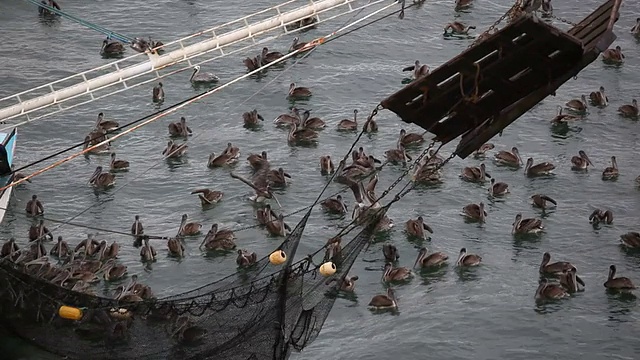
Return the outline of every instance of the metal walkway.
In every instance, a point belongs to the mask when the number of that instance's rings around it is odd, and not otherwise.
[[[385,3],[389,5],[398,1],[382,0],[290,0],[284,3],[218,26],[196,33],[175,41],[165,44],[161,55],[149,52],[136,54],[87,71],[0,99],[0,122],[26,115],[26,121],[5,127],[0,130],[17,126],[139,86],[191,68],[196,65],[212,61],[230,54],[236,53],[277,38],[285,34],[293,33],[359,10]],[[314,16],[318,20],[313,24],[303,27],[291,28],[301,20]],[[217,54],[206,58],[202,56],[213,52]],[[175,64],[184,64],[176,68]]]

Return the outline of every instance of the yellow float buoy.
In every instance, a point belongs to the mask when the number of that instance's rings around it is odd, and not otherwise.
[[[58,313],[60,317],[65,319],[77,321],[81,320],[83,316],[83,311],[79,308],[67,306],[61,306]]]
[[[269,258],[270,262],[274,265],[280,265],[284,263],[287,259],[286,253],[281,250],[277,250],[270,254]]]
[[[332,262],[326,262],[321,265],[319,269],[320,274],[326,277],[335,274],[336,270],[337,270],[335,264]]]

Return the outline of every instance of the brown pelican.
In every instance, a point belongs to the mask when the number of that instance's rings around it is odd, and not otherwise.
[[[131,227],[131,234],[134,235],[140,235],[144,234],[144,229],[142,223],[141,223],[139,215],[135,215],[134,221]]]
[[[88,237],[79,243],[74,249],[73,253],[77,253],[80,249],[84,249],[86,256],[93,256],[98,251],[100,244],[100,242],[99,242],[95,239],[93,234],[88,234]]]
[[[194,70],[190,78],[190,82],[193,84],[203,84],[217,82],[219,81],[219,78],[215,75],[211,73],[200,73],[200,69],[201,69],[199,65],[195,65],[197,66],[194,66]]]
[[[122,278],[126,275],[127,271],[127,266],[120,264],[116,263],[115,259],[108,259],[103,268],[103,273],[105,281],[114,281],[118,280]]]
[[[267,64],[275,61],[279,59],[284,56],[282,53],[278,52],[269,52],[269,50],[267,47],[263,47],[261,55],[261,61],[262,65],[266,65]]]
[[[603,107],[608,105],[608,98],[605,94],[605,88],[602,86],[600,86],[598,91],[591,92],[589,98],[590,96],[590,100],[595,106],[599,106]]]
[[[640,248],[640,233],[636,232],[629,232],[620,236],[621,242],[622,245],[628,248],[633,248],[631,249]]]
[[[473,154],[475,158],[483,158],[485,157],[487,152],[495,148],[495,145],[491,143],[485,143],[473,153]]]
[[[97,166],[96,169],[90,178],[88,182],[95,187],[104,188],[112,186],[115,184],[115,175],[107,172],[102,172],[103,169],[102,166]]]
[[[152,94],[152,98],[153,102],[158,103],[163,102],[165,97],[163,86],[162,82],[159,82],[153,89]]]
[[[266,177],[266,169],[262,169],[254,175],[254,181],[252,182],[232,172],[229,174],[233,178],[239,180],[252,188],[256,193],[249,199],[256,202],[262,202],[266,199],[274,199],[279,206],[281,206],[277,198],[273,193],[269,184]]]
[[[529,218],[523,219],[522,214],[518,213],[515,218],[512,230],[512,234],[537,233],[543,230],[544,227],[540,219]]]
[[[547,300],[545,299],[554,300],[564,298],[570,296],[568,292],[561,286],[557,284],[550,283],[546,278],[542,278],[539,283],[538,287],[535,294],[535,299],[538,301]]]
[[[226,229],[218,230],[218,224],[213,224],[211,228],[201,243],[200,248],[205,247],[206,250],[231,250],[236,247],[235,242],[235,234],[230,230]]]
[[[245,126],[254,126],[259,125],[260,121],[264,121],[264,118],[259,114],[255,108],[251,111],[243,113],[243,119]]]
[[[465,8],[466,8],[472,5],[472,1],[474,0],[455,0],[455,9],[458,10]]]
[[[612,155],[611,160],[612,166],[608,167],[603,170],[602,177],[603,180],[613,180],[618,178],[619,172],[616,157]]]
[[[337,126],[338,130],[344,130],[346,131],[357,130],[357,118],[358,110],[354,109],[353,115],[353,120],[348,119],[344,119],[339,122]]]
[[[176,238],[169,238],[167,243],[169,252],[171,256],[180,257],[184,257],[184,253],[185,249],[184,245],[180,239]]]
[[[291,144],[299,142],[311,142],[316,140],[318,135],[314,130],[304,128],[298,129],[297,123],[291,123],[290,130],[288,134],[288,142]]]
[[[98,258],[101,261],[112,258],[116,258],[119,252],[119,245],[117,242],[113,242],[111,245],[107,246],[107,242],[104,240],[102,240],[97,250]]]
[[[291,45],[289,49],[289,52],[292,52],[296,50],[300,50],[301,49],[307,45],[307,42],[299,42],[299,37],[294,37],[294,38]]]
[[[100,112],[98,115],[96,124],[96,128],[100,128],[104,132],[111,131],[116,129],[119,127],[119,123],[115,121],[111,120],[104,120],[104,113]]]
[[[385,243],[382,248],[384,257],[387,262],[394,262],[398,260],[399,256],[398,251],[395,245],[389,243]]]
[[[275,169],[271,170],[267,173],[267,180],[270,186],[277,187],[282,187],[287,185],[287,179],[291,179],[291,175],[285,172],[283,168],[279,167],[276,171]]]
[[[70,252],[70,250],[68,244],[63,240],[62,236],[58,236],[57,242],[51,250],[50,255],[60,258],[64,258],[68,256]]]
[[[602,53],[602,58],[604,62],[606,62],[614,64],[621,64],[623,61],[625,57],[621,50],[621,46],[617,46],[613,49],[608,49]]]
[[[513,147],[511,152],[503,150],[499,151],[495,156],[495,161],[499,164],[511,166],[518,167],[522,164],[522,160],[519,153],[518,149],[515,147]]]
[[[340,286],[340,290],[342,291],[349,292],[353,292],[355,288],[355,282],[360,278],[357,276],[348,276],[348,275],[344,277]]]
[[[509,193],[509,189],[507,184],[503,182],[497,182],[493,177],[491,180],[491,184],[489,187],[489,195],[492,196],[500,196]]]
[[[552,0],[542,0],[542,6],[541,6],[543,18],[544,16],[548,17],[552,16],[553,12],[553,7],[551,1]]]
[[[389,287],[386,294],[375,295],[368,304],[371,308],[380,310],[381,309],[397,309],[397,303],[393,289]]]
[[[565,105],[566,107],[575,112],[580,113],[585,113],[587,109],[587,106],[586,95],[582,94],[580,99],[575,99],[568,101]]]
[[[143,245],[140,250],[140,254],[141,258],[145,261],[154,261],[157,255],[157,253],[155,249],[149,244],[149,238],[144,236],[143,241]]]
[[[9,240],[5,242],[0,250],[0,258],[4,258],[8,256],[11,256],[19,251],[19,247],[18,246],[15,242],[15,238],[10,238]]]
[[[175,137],[186,137],[192,134],[192,132],[191,128],[187,126],[185,117],[181,117],[179,122],[171,123],[168,125],[168,129],[170,136]]]
[[[533,165],[534,161],[533,158],[529,157],[526,163],[525,170],[525,175],[531,177],[551,174],[555,167],[552,163],[547,162],[543,162],[535,165]]]
[[[310,111],[306,109],[303,113],[302,122],[302,127],[314,130],[319,130],[324,129],[326,125],[325,122],[321,119],[317,117],[310,118]]]
[[[102,44],[101,51],[100,49],[100,54],[104,56],[111,56],[120,55],[124,53],[125,49],[124,45],[121,43],[117,41],[110,41],[109,39],[105,39]]]
[[[414,268],[420,265],[421,268],[434,267],[438,267],[444,265],[448,259],[447,255],[441,252],[436,252],[428,255],[428,251],[426,247],[422,247],[419,251],[418,256],[414,264]]]
[[[636,288],[630,279],[625,277],[615,277],[616,271],[616,266],[612,264],[609,268],[609,272],[607,281],[603,284],[606,288],[611,290],[626,291],[632,290]]]
[[[592,212],[592,213],[589,217],[589,222],[595,224],[601,223],[608,224],[612,224],[613,220],[613,214],[611,210],[601,211],[603,210],[597,209]]]
[[[266,204],[264,208],[257,209],[256,214],[256,218],[259,224],[261,225],[265,225],[270,222],[273,220],[271,219],[277,219],[278,217],[275,213],[271,208],[270,204]]]
[[[417,79],[424,76],[428,75],[430,70],[429,66],[425,64],[421,64],[419,60],[416,60],[414,64],[414,65],[403,68],[402,71],[404,72],[408,71],[412,71],[412,73],[413,79]]]
[[[392,149],[385,151],[385,156],[388,162],[394,163],[398,163],[401,162],[405,165],[407,161],[412,161],[412,157],[406,153],[405,146],[399,143],[397,149]]]
[[[111,171],[125,171],[129,169],[130,165],[129,161],[123,160],[117,160],[116,157],[116,153],[112,153],[111,156],[110,167]]]
[[[459,22],[455,21],[451,23],[448,23],[444,28],[444,35],[448,34],[448,30],[451,29],[451,34],[463,35],[467,35],[470,29],[476,29],[476,27],[474,26],[466,26]]]
[[[535,194],[531,196],[532,203],[534,207],[540,208],[544,210],[545,209],[549,207],[547,203],[548,202],[554,205],[555,206],[557,206],[557,202],[553,199],[545,195],[539,194]]]
[[[630,32],[637,37],[640,38],[640,17],[636,19],[636,21],[635,25],[631,28]]]
[[[221,167],[231,165],[236,163],[237,159],[233,157],[233,155],[229,153],[224,152],[216,157],[216,154],[212,152],[209,157],[207,164],[209,168]]]
[[[419,216],[415,219],[410,219],[406,221],[405,228],[406,232],[411,236],[417,237],[422,239],[426,239],[427,237],[426,231],[433,234],[433,229],[428,225],[424,221],[423,216]]]
[[[566,289],[569,294],[574,293],[580,291],[578,284],[585,286],[584,282],[578,278],[577,273],[577,269],[574,267],[569,269],[565,269],[560,276],[560,284]]]
[[[586,153],[582,150],[579,150],[578,155],[579,156],[573,156],[571,159],[572,166],[572,170],[587,170],[587,169],[589,165],[593,166],[593,165]]]
[[[248,267],[256,263],[257,261],[257,256],[255,252],[250,252],[246,250],[240,249],[238,249],[237,253],[239,254],[238,255],[236,259],[236,262],[239,267]]]
[[[364,126],[364,131],[367,133],[377,132],[378,131],[378,127],[377,122],[372,118],[374,117],[370,117],[365,121]]]
[[[198,189],[191,192],[191,194],[198,194],[202,206],[204,206],[218,203],[223,197],[223,192],[219,191],[212,190],[204,188],[205,189]]]
[[[462,248],[460,251],[458,259],[456,263],[457,266],[479,266],[482,260],[482,257],[474,254],[467,254],[467,252],[466,248]]]
[[[243,60],[243,64],[246,66],[248,71],[254,71],[260,69],[263,63],[263,59],[262,59],[261,55],[257,55],[257,56],[252,59],[252,58],[248,57]]]
[[[268,159],[266,150],[261,152],[263,153],[259,154],[250,154],[247,158],[247,160],[252,169],[257,171],[258,170],[264,167],[268,167],[269,165]]]
[[[90,134],[85,137],[83,146],[83,150],[87,150],[88,148],[96,145],[105,140],[102,140],[98,141],[97,139]],[[88,153],[93,154],[103,154],[110,151],[110,147],[109,143],[107,143],[100,145],[92,148],[92,149],[88,151]]]
[[[384,272],[382,276],[382,281],[384,282],[403,281],[409,279],[412,275],[411,270],[405,267],[395,267],[390,263],[386,263],[384,268]]]
[[[338,214],[343,215],[347,213],[347,207],[343,200],[342,196],[338,194],[335,198],[329,198],[322,201],[321,205],[324,210],[330,213]]]
[[[401,129],[398,142],[403,145],[405,146],[416,145],[424,142],[424,136],[416,133],[407,133],[405,129]]]
[[[272,121],[272,122],[278,126],[289,126],[292,124],[299,124],[301,123],[299,111],[296,107],[292,107],[290,113],[286,113],[280,115]]]
[[[29,240],[32,241],[39,239],[39,240],[43,240],[48,237],[51,240],[53,240],[53,236],[49,230],[45,225],[43,219],[40,219],[37,225],[35,224],[30,227],[28,235],[29,235]]]
[[[325,245],[326,250],[325,252],[324,261],[332,261],[335,263],[341,261],[341,257],[342,249],[341,243],[342,239],[341,236],[335,236],[335,237],[328,239]]]
[[[563,114],[563,110],[562,106],[558,106],[557,109],[557,113],[556,115],[550,122],[554,124],[565,124],[569,122],[578,120],[581,119],[577,116],[569,114]]]
[[[167,147],[163,150],[162,155],[166,156],[168,158],[179,158],[185,154],[188,148],[188,146],[184,143],[179,145],[174,143],[173,140],[169,140],[167,144]]]
[[[625,117],[628,117],[633,118],[638,117],[639,114],[638,103],[636,99],[632,99],[632,103],[633,104],[629,105],[628,104],[620,106],[618,110],[621,115]]]
[[[562,271],[568,270],[575,267],[574,265],[568,262],[563,261],[559,262],[555,262],[550,264],[551,256],[549,252],[545,252],[543,255],[542,261],[539,267],[539,273],[542,274],[555,276],[559,276],[564,272]]]
[[[265,224],[267,230],[271,235],[278,236],[287,236],[289,230],[291,231],[290,227],[284,222],[284,216],[281,212],[276,218],[272,214],[269,220]]]
[[[466,205],[462,210],[464,215],[470,219],[475,220],[480,222],[484,222],[487,215],[487,212],[484,210],[485,206],[483,202],[480,202],[480,204],[474,204],[474,203]]]
[[[479,167],[467,167],[463,168],[461,175],[461,179],[471,182],[482,182],[486,181],[486,177],[492,177],[486,173],[486,167],[484,163],[481,163]]]
[[[37,195],[33,194],[31,199],[27,203],[25,209],[27,214],[34,216],[41,215],[44,213],[44,208],[42,204],[38,198]]]
[[[289,99],[303,98],[307,98],[311,96],[312,96],[312,94],[310,90],[306,87],[296,87],[296,83],[291,83],[289,87],[288,96]]]
[[[320,159],[320,164],[321,174],[325,175],[329,174],[333,174],[335,170],[334,165],[330,156],[331,155],[327,155],[325,156],[321,156]]]
[[[181,222],[178,233],[178,236],[190,236],[199,234],[201,230],[202,226],[202,224],[195,222],[187,223],[188,215],[183,213],[182,217]]]

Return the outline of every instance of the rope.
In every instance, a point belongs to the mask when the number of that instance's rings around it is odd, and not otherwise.
[[[26,0],[34,4],[51,12],[69,19],[93,30],[100,32],[104,34],[109,38],[113,38],[117,40],[121,41],[125,43],[131,43],[133,40],[133,38],[115,32],[95,24],[89,22],[64,12],[60,10],[46,4],[42,3],[37,0]]]

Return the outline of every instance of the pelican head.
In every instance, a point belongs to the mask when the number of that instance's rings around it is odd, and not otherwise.
[[[515,220],[513,224],[512,233],[515,233],[522,219],[522,214],[518,213],[515,217]]]
[[[587,155],[583,150],[580,150],[578,153],[580,157],[586,161],[589,165],[593,166],[592,162],[591,161]]]
[[[418,256],[413,266],[415,268],[418,264],[422,262],[425,257],[426,259],[427,253],[427,249],[426,247],[422,247],[419,251]]]
[[[460,265],[463,259],[466,255],[467,251],[465,247],[461,248],[460,253],[459,251],[459,256],[456,262],[456,265]]]
[[[89,184],[90,183],[96,180],[100,174],[101,174],[103,169],[102,166],[97,166],[96,169],[92,175],[89,180]]]

